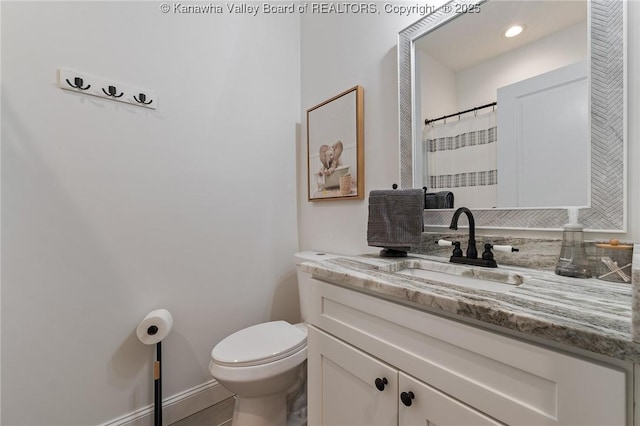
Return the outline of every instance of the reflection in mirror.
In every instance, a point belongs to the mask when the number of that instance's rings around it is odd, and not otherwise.
[[[463,14],[419,38],[415,42],[416,99],[417,134],[415,150],[418,186],[427,186],[431,192],[452,192],[456,205],[472,208],[586,206],[588,202],[589,156],[587,56],[587,1],[490,1],[482,4],[476,13]],[[518,23],[524,30],[516,37],[505,37],[505,30]]]
[[[477,227],[521,229],[560,229],[568,220],[566,207],[580,206],[579,221],[589,230],[607,230],[624,231],[626,227],[625,200],[625,78],[625,25],[624,2],[604,0],[549,1],[513,0],[453,0],[399,32],[398,47],[401,187],[427,187],[433,194],[453,193],[456,207],[464,205],[474,208]],[[451,210],[435,209],[424,212],[425,226],[448,226]],[[522,35],[507,40],[502,34],[510,23],[524,24]],[[497,106],[473,111],[477,107],[495,102]],[[425,125],[427,119],[438,119]]]

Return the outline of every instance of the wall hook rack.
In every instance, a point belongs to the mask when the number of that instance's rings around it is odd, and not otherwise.
[[[108,88],[108,93],[103,87],[102,90],[105,94],[106,95],[111,97],[118,98],[122,97],[124,94],[124,92],[122,92],[118,95],[116,94],[117,92],[117,90],[115,86],[109,85]]]
[[[85,87],[81,87],[85,84],[84,83],[83,79],[80,77],[75,77],[74,79],[74,83],[70,83],[69,79],[65,79],[68,85],[76,89],[82,90],[86,90],[90,88],[92,86],[89,84]]]
[[[141,104],[148,105],[152,103],[154,101],[152,100],[148,100],[150,101],[146,102],[146,96],[144,93],[140,93],[137,98],[134,94],[133,99],[134,97],[135,101]]]
[[[131,105],[136,107],[156,110],[159,104],[159,99],[156,92],[147,88],[136,86],[115,80],[111,78],[105,78],[69,69],[61,68],[57,70],[57,84],[59,88],[68,91],[73,92],[77,95],[87,95]]]

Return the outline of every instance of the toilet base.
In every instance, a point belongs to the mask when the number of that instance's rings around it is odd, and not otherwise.
[[[282,392],[276,394],[255,398],[249,398],[236,396],[236,400],[233,415],[232,426],[282,426],[286,424],[287,410],[287,406],[286,393]]]

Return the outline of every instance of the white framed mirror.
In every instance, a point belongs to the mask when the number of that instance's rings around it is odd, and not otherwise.
[[[459,121],[462,126],[492,112],[474,111],[474,107],[498,101],[495,125],[497,132],[493,164],[482,166],[497,175],[497,182],[473,188],[456,187],[453,193],[459,195],[454,207],[466,206],[473,208],[477,227],[546,230],[560,229],[568,220],[567,207],[580,207],[579,221],[590,231],[626,231],[626,187],[625,6],[624,1],[596,0],[533,1],[527,0],[453,0],[401,31],[398,38],[401,188],[429,187],[432,192],[448,186],[431,185],[456,172],[446,168],[446,157],[437,157],[427,147],[433,129],[438,136],[446,125],[441,123],[425,125],[425,120],[451,115],[449,123]],[[533,132],[528,142],[514,139],[525,125],[517,120],[537,102],[522,103],[523,96],[511,86],[540,93],[532,82],[544,81],[547,87],[558,87],[558,83],[548,83],[549,76],[568,75],[568,71],[580,73],[567,78],[579,101],[563,107],[558,101],[549,101],[527,120],[543,132]],[[505,16],[512,16],[514,22],[525,23],[525,40],[518,46],[500,51],[497,32],[505,29]],[[449,209],[425,210],[425,225],[430,226],[448,226],[453,212]],[[562,122],[570,120],[564,111],[576,112],[583,125],[572,123],[562,130],[549,124],[554,117],[562,116]],[[536,14],[543,17],[547,33],[537,33]],[[456,94],[448,97],[440,93],[447,85],[458,88]],[[505,66],[507,58],[528,58],[514,65]],[[453,161],[457,166],[465,161],[459,154]],[[455,185],[464,186],[465,179],[454,178]],[[553,46],[556,51],[540,50],[541,45]],[[578,140],[578,145],[568,145],[571,136]],[[492,69],[491,78],[478,77]],[[418,73],[419,68],[428,70],[426,77]],[[509,74],[504,70],[517,68],[521,71]],[[481,43],[463,42],[471,37]],[[452,75],[464,76],[452,83]],[[465,93],[459,88],[474,86]],[[469,72],[474,66],[483,72]],[[478,157],[475,153],[472,162],[476,165]],[[526,184],[535,189],[527,193]],[[456,113],[471,110],[466,116]],[[482,43],[494,49],[481,48]],[[563,24],[560,14],[567,16]]]

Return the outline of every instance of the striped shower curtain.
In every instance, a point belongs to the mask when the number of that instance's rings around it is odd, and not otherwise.
[[[457,206],[465,206],[471,208],[483,208],[496,207],[497,189],[497,113],[493,111],[459,119],[453,118],[446,122],[426,125],[423,132],[423,179],[430,192],[450,191],[454,194]]]

